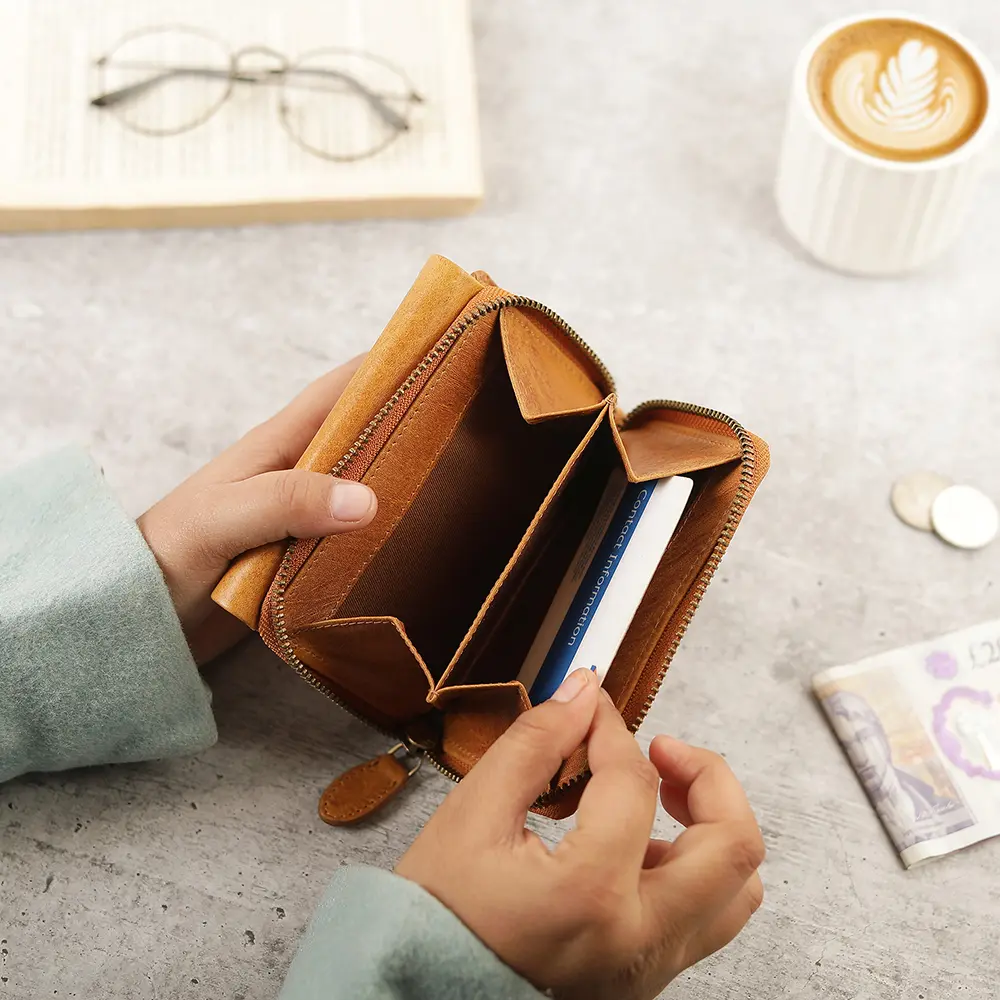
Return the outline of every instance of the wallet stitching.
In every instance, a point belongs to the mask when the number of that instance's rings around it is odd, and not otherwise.
[[[579,376],[579,381],[595,389],[603,394],[607,391],[605,386],[598,384],[586,370],[587,361],[583,353],[573,347],[557,331],[553,331],[551,326],[543,315],[542,321],[538,324],[547,342],[571,364],[574,372]],[[521,309],[515,309],[521,319],[531,327],[531,322]]]
[[[478,761],[478,759],[473,751],[469,750],[462,744],[456,741],[451,745],[447,751],[447,756],[465,765],[470,770]]]
[[[421,655],[407,635],[404,623],[399,622],[399,626],[388,620],[391,616],[375,616],[353,619],[345,619],[312,624],[296,630],[295,636],[305,638],[307,633],[328,629],[351,627],[357,625],[379,625],[384,624],[393,629],[407,648],[414,656],[415,664],[429,682],[429,686],[433,690],[434,684],[429,671]]]
[[[352,819],[362,815],[374,805],[385,795],[387,790],[391,790],[397,782],[386,781],[381,789],[371,797],[348,812],[337,811],[326,809],[327,814],[335,818]],[[359,767],[354,773],[360,776],[371,770],[376,770],[381,762],[377,759]],[[332,804],[336,807],[336,796],[332,796],[328,799],[324,796],[324,804],[333,800]]]
[[[660,415],[663,410],[654,410],[650,412],[648,420],[634,427],[629,427],[625,430],[639,430],[653,422],[667,423],[680,435],[696,438],[699,442],[707,447],[721,449],[725,448],[733,439],[727,435],[721,435],[702,427],[671,419]],[[734,459],[739,457],[740,452],[733,456]]]
[[[448,757],[456,759],[467,765],[470,769],[481,759],[482,754],[477,755],[476,751],[459,739],[450,736],[448,740],[449,745],[445,752]],[[462,684],[454,687],[466,687],[482,689],[493,685]],[[498,682],[496,687],[505,686],[511,682]],[[518,715],[523,714],[530,709],[524,709],[522,703],[522,710]],[[437,699],[431,703],[437,706]],[[444,690],[453,690],[453,688],[441,689]],[[436,688],[434,694],[439,693]]]
[[[405,501],[399,517],[389,524],[383,534],[374,544],[374,548],[355,574],[343,585],[333,603],[338,608],[389,536],[394,531],[433,470],[440,455],[446,447],[469,406],[476,397],[472,394],[460,411],[456,423],[432,457],[422,477]],[[435,397],[435,393],[443,383],[438,379],[456,359],[461,351],[471,340],[467,338],[459,340],[417,401],[394,432],[389,442],[370,469],[365,473],[365,477],[373,476],[378,472],[393,449],[404,437],[421,409]],[[298,581],[303,584],[317,564],[311,556],[298,575]]]
[[[323,629],[352,626],[350,625],[388,624],[393,628],[392,623],[387,620],[393,616],[373,616],[364,618],[345,619],[315,623],[310,625],[304,626],[297,630],[297,634],[301,635],[310,631],[318,631]]]

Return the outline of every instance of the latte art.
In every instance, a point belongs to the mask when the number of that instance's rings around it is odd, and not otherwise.
[[[939,83],[937,50],[916,40],[904,42],[897,54],[890,58],[887,69],[879,74],[877,89],[869,100],[867,95],[872,93],[872,74],[862,66],[853,67],[851,63],[862,62],[863,55],[844,62],[841,72],[847,71],[849,88],[857,109],[871,121],[892,131],[927,131],[955,113],[955,81],[949,76]]]
[[[967,142],[981,123],[986,111],[986,85],[972,58],[951,39],[924,25],[888,19],[858,23],[829,38],[817,51],[810,67],[810,96],[824,123],[843,139],[860,150],[881,157],[900,160],[928,159],[946,154]]]

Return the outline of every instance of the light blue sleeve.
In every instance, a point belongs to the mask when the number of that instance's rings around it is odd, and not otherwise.
[[[99,471],[82,452],[64,451],[0,477],[0,782],[27,771],[50,771],[92,764],[141,760],[197,752],[217,739],[209,695],[191,657],[158,567],[135,524],[111,498]],[[316,912],[286,980],[281,1000],[538,1000],[540,994],[481,943],[449,910],[418,886],[389,873],[364,867],[340,869]]]
[[[158,566],[136,525],[112,498],[99,470],[84,452],[69,448],[0,476],[0,782],[29,771],[50,771],[101,763],[133,761],[193,753],[210,745],[217,739],[209,694],[192,659]]]
[[[341,868],[334,877],[314,915],[287,976],[279,1000],[540,1000],[541,994],[486,947],[450,910],[419,886],[387,871],[354,866]]]

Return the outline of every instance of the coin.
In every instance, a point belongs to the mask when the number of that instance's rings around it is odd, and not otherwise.
[[[917,529],[930,532],[933,528],[931,517],[932,505],[939,494],[952,485],[950,480],[936,473],[928,471],[919,471],[901,478],[893,485],[890,497],[890,501],[895,514],[906,524]]]
[[[934,531],[945,541],[959,548],[972,549],[981,548],[993,541],[1000,525],[1000,517],[996,506],[990,498],[973,487],[965,485],[953,485],[941,492],[933,502],[931,514]]]

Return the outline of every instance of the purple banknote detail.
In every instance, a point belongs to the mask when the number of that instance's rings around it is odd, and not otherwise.
[[[957,675],[959,668],[958,660],[950,653],[945,651],[933,651],[925,658],[925,668],[930,675],[937,679],[944,680],[952,679]]]
[[[1000,747],[998,739],[1000,714],[989,711],[995,700],[989,692],[960,686],[949,689],[933,710],[933,730],[939,746],[949,761],[970,777],[979,777],[1000,782]],[[964,741],[977,742],[986,760],[985,765],[969,759]]]

